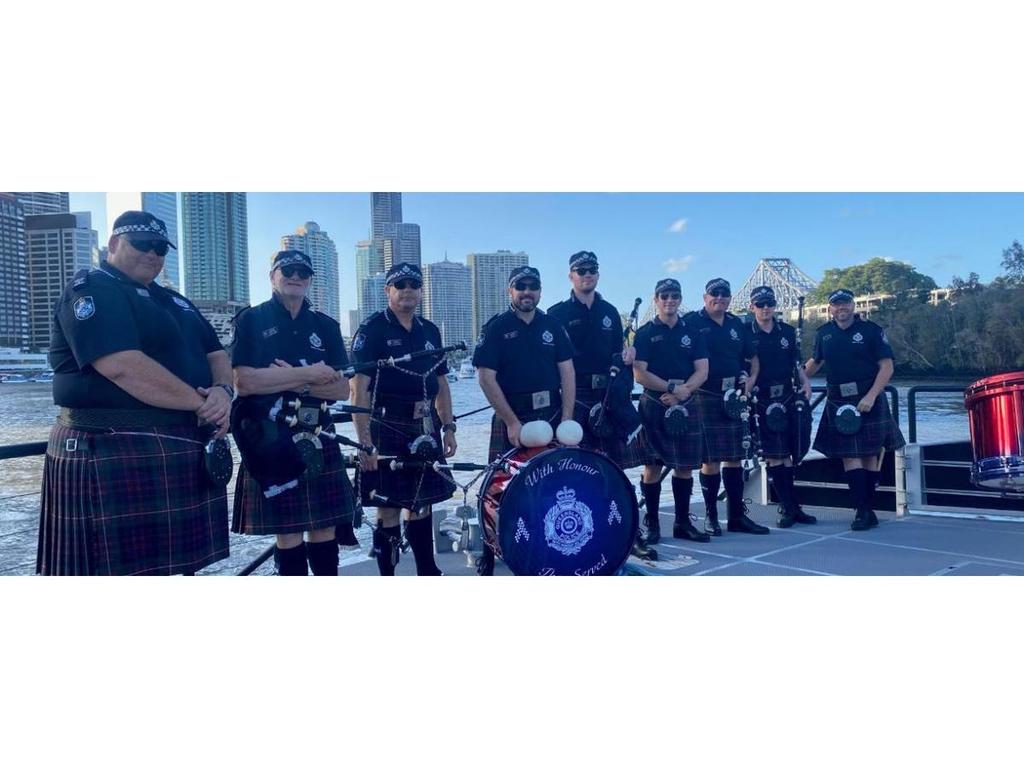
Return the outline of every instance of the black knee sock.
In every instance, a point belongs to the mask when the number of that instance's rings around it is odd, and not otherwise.
[[[799,501],[795,486],[795,466],[784,466],[785,474],[784,473],[785,483],[792,503],[795,508],[799,508]]]
[[[707,513],[717,514],[717,499],[719,490],[721,483],[721,475],[717,474],[707,475],[700,472],[700,483]]]
[[[721,471],[722,481],[725,487],[727,498],[727,507],[730,517],[742,515],[743,477],[743,471],[741,467],[723,467]]]
[[[657,526],[659,520],[658,515],[662,485],[661,482],[653,483],[646,483],[641,481],[640,485],[645,504],[645,519],[648,523]]]
[[[788,511],[792,507],[793,501],[791,493],[791,487],[786,469],[791,469],[784,465],[768,466],[767,472],[775,490],[779,502],[782,506],[784,511]]]
[[[378,526],[375,530],[373,536],[374,553],[381,576],[394,576],[398,559],[397,552],[397,546],[400,542],[401,530],[399,525],[389,527]],[[394,561],[391,560],[394,554]]]
[[[675,508],[675,524],[683,524],[689,522],[689,509],[690,499],[693,488],[693,478],[683,478],[672,476],[672,489]]]
[[[287,549],[281,549],[279,546],[275,548],[274,558],[277,569],[277,574],[281,576],[308,576],[306,552],[304,546],[300,542],[299,546]]]
[[[323,542],[305,542],[307,560],[314,576],[337,576],[339,563],[338,547],[336,538]]]
[[[850,489],[854,509],[859,510],[866,507],[867,503],[868,493],[867,485],[868,481],[867,471],[862,468],[858,468],[845,471],[846,481]]]
[[[867,479],[866,484],[867,493],[866,506],[873,510],[875,507],[875,497],[877,488],[880,482],[880,471],[865,470]]]
[[[423,518],[410,520],[406,524],[406,535],[413,552],[416,565],[417,575],[424,576],[436,576],[441,575],[434,558],[431,514]]]

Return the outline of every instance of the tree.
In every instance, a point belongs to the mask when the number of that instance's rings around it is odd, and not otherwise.
[[[923,295],[937,287],[935,281],[929,276],[920,273],[910,264],[876,257],[866,263],[845,268],[834,268],[826,270],[823,278],[818,287],[808,299],[813,303],[824,303],[830,293],[838,288],[848,288],[857,295],[878,294],[892,294],[898,297],[909,291],[916,291]]]
[[[1015,239],[1009,248],[1003,250],[1001,265],[1004,270],[1009,283],[1016,285],[1024,285],[1024,247]]]

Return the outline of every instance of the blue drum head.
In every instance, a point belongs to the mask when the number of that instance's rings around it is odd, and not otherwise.
[[[638,527],[638,506],[632,486],[620,468],[602,454],[580,448],[556,448],[542,453],[531,459],[509,483],[502,496],[498,514],[498,537],[504,561],[516,575],[610,575],[616,573],[629,555]]]

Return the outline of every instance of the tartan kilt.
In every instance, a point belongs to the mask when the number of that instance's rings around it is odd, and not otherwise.
[[[687,434],[679,436],[671,435],[666,431],[664,414],[667,408],[659,401],[644,393],[641,397],[639,410],[643,426],[639,447],[643,454],[642,458],[645,465],[662,465],[675,469],[692,469],[700,467],[703,444],[699,414],[692,399],[683,404],[688,411]]]
[[[871,411],[861,415],[861,428],[856,435],[845,435],[836,430],[832,423],[837,408],[841,405],[849,403],[855,406],[861,396],[846,398],[826,398],[824,409],[812,447],[829,458],[854,458],[876,455],[883,449],[893,451],[906,445],[901,430],[891,414],[887,395],[883,393],[877,398]]]
[[[514,447],[509,440],[505,423],[495,414],[492,418],[487,463],[492,462]],[[560,423],[561,405],[560,404],[533,411],[527,411],[515,414],[522,424],[537,420],[545,420],[552,424],[553,430]]]
[[[604,400],[606,390],[576,389],[575,418],[583,426],[584,434],[580,447],[603,453],[621,468],[626,469],[643,465],[647,450],[641,445],[642,437],[642,430],[629,445],[619,435],[604,439],[597,436],[590,430],[589,415],[590,409],[596,404]]]
[[[229,555],[226,488],[211,486],[205,478],[202,435],[192,426],[141,427],[123,431],[86,431],[57,424],[51,430],[44,465],[36,571],[44,575],[165,575],[193,573]]]
[[[444,475],[431,468],[392,470],[387,461],[379,461],[378,466],[379,492],[390,499],[395,506],[416,512],[426,506],[451,498],[457,486],[450,478],[450,472]],[[405,458],[410,458],[409,444],[424,433],[422,419],[401,418],[388,415],[383,425],[378,415],[371,420],[371,440],[380,455],[395,455]],[[443,444],[440,429],[440,417],[432,410],[432,435],[443,455]],[[442,455],[440,459],[441,463],[447,463]]]
[[[338,443],[329,438],[321,437],[323,461],[323,469],[320,475],[311,481],[300,479],[297,487],[283,492],[271,498],[266,498],[256,480],[240,464],[234,501],[231,530],[236,533],[255,535],[298,533],[326,528],[351,521],[355,504],[355,496]]]
[[[779,459],[792,458],[791,447],[791,431],[793,423],[789,413],[794,408],[792,391],[786,395],[775,399],[759,398],[756,405],[758,418],[758,439],[761,453],[764,458]],[[787,429],[781,432],[772,431],[767,425],[766,413],[768,406],[776,402],[780,402],[787,408]]]
[[[701,423],[702,440],[702,462],[739,461],[746,457],[743,445],[743,426],[741,420],[729,418],[725,412],[721,394],[698,390],[696,394],[698,412]]]

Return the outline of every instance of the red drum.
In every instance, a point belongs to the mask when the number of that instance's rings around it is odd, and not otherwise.
[[[638,506],[632,486],[620,468],[603,454],[580,448],[516,448],[508,452],[484,478],[479,503],[482,532],[488,543],[516,575],[613,575],[619,570],[629,555],[638,527]]]
[[[973,383],[965,391],[965,404],[969,417],[971,441],[974,460],[971,471],[971,481],[976,485],[1006,491],[1024,492],[1024,371],[987,377]]]

